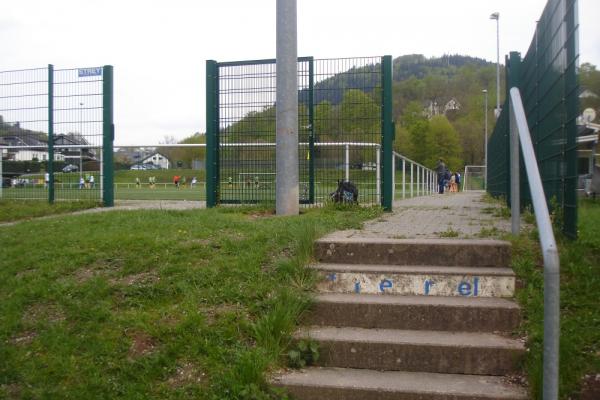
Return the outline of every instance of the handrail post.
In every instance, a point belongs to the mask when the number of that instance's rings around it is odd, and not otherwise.
[[[410,192],[411,196],[410,196],[412,199],[414,192],[413,194],[414,178],[413,180],[414,172],[414,163],[411,162],[411,175]]]
[[[396,189],[396,157],[394,154],[392,157],[392,202],[395,201]]]
[[[381,151],[382,153],[381,148],[380,146],[376,147],[376,200],[377,204],[381,204]]]
[[[406,162],[404,158],[402,160],[402,198],[405,199],[406,197],[406,180],[405,176],[406,172]]]

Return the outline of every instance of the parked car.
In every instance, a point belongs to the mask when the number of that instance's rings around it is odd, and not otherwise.
[[[137,164],[130,166],[130,170],[144,170],[146,169],[144,165]]]
[[[68,164],[61,170],[65,173],[73,172],[77,172],[79,169],[80,168],[76,165],[72,164]]]

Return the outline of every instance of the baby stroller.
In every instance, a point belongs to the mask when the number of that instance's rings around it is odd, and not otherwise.
[[[338,180],[338,187],[334,192],[330,193],[330,197],[333,202],[338,203],[347,203],[358,204],[358,199],[359,193],[357,188],[355,184],[349,181]]]

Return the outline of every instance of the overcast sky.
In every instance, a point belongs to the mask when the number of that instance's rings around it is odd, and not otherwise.
[[[205,59],[227,61],[275,57],[275,0],[171,0],[167,1],[107,0],[100,1],[70,0],[4,0],[0,13],[0,41],[2,48],[0,71],[44,66],[51,63],[57,68],[83,67],[110,64],[115,68],[115,116],[117,144],[140,144],[157,143],[167,135],[180,139],[205,129]],[[446,54],[463,54],[496,61],[496,23],[488,18],[493,11],[500,12],[500,38],[501,60],[508,51],[526,52],[546,0],[298,0],[298,52],[300,56],[331,57],[364,56],[391,54],[395,56],[417,53],[430,57]],[[600,0],[579,0],[581,61],[600,65]]]

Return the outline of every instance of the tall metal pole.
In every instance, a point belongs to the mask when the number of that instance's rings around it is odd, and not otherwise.
[[[484,190],[487,190],[488,165],[488,92],[486,88],[482,92],[484,93],[485,101],[484,112],[485,116],[484,143],[484,164],[485,168],[484,177]]]
[[[277,0],[276,7],[276,100],[276,215],[297,215],[299,211],[299,182],[298,159],[298,113],[297,50],[297,0]]]
[[[498,118],[500,114],[500,60],[499,37],[499,16],[500,16],[499,12],[494,12],[490,17],[490,19],[496,20],[497,24],[497,59],[496,90],[496,94],[497,98],[495,112],[495,117]]]

